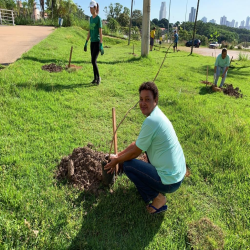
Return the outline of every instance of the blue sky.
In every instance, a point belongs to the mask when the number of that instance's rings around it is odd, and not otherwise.
[[[198,20],[205,16],[209,19],[207,20],[215,19],[218,25],[220,21],[220,17],[225,15],[228,21],[232,21],[233,18],[235,21],[240,23],[244,19],[246,22],[246,17],[250,15],[250,0],[200,0],[200,4],[198,16]],[[191,8],[192,7],[197,7],[197,0],[171,0],[170,22],[185,21],[185,13],[187,22],[188,18]],[[100,15],[102,19],[106,18],[105,14],[103,11],[104,7],[109,5],[111,3],[115,4],[117,2],[130,9],[131,5],[131,0],[96,0],[100,5]],[[151,15],[150,19],[159,18],[159,12],[162,0],[151,0]],[[81,6],[85,13],[85,14],[90,15],[88,5],[89,7],[90,0],[72,0],[76,3]],[[134,9],[143,9],[143,0],[134,0]],[[166,0],[167,8],[167,20],[169,14],[168,12],[170,0]],[[186,12],[186,4],[187,6],[187,15]]]

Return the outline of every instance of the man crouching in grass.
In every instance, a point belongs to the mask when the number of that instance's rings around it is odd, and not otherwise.
[[[146,118],[143,123],[137,140],[134,142],[124,150],[116,155],[111,157],[111,161],[104,168],[109,173],[113,173],[117,163],[123,163],[123,171],[135,185],[146,204],[147,211],[151,214],[156,214],[167,210],[165,193],[174,193],[180,186],[184,178],[186,171],[186,166],[184,154],[172,124],[158,106],[158,99],[159,95],[157,87],[153,82],[145,82],[139,87],[140,103],[140,107],[142,114],[146,116]],[[149,163],[136,159],[143,151],[146,151]]]

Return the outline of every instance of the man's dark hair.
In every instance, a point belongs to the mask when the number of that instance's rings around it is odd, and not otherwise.
[[[153,30],[157,29],[155,28],[157,27],[153,27]]]
[[[140,94],[142,90],[150,90],[152,92],[154,99],[158,98],[159,94],[158,89],[154,82],[144,82],[139,88],[139,94]]]
[[[227,52],[227,50],[228,49],[224,48],[222,49],[222,53]]]

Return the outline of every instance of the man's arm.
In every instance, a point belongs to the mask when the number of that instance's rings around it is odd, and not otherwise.
[[[135,142],[132,143],[132,144],[128,146],[125,150],[117,154],[119,155],[117,156],[112,157],[110,162],[103,168],[106,170],[108,170],[107,173],[113,173],[116,165],[119,163],[130,160],[136,158],[141,154],[142,150],[136,146]]]
[[[121,156],[132,149],[133,149],[134,145],[135,147],[135,142],[132,142],[127,148],[122,151],[118,153],[118,157]]]

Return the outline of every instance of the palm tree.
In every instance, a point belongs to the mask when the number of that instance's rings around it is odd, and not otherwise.
[[[193,34],[192,45],[190,55],[192,54],[193,50],[194,40],[196,28],[197,19],[198,15],[199,4],[199,0],[198,0],[197,4],[197,8],[195,20]]]

